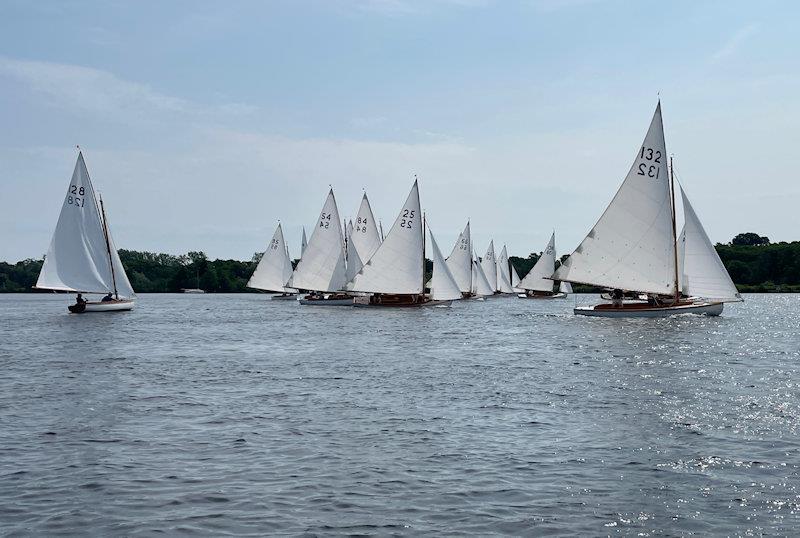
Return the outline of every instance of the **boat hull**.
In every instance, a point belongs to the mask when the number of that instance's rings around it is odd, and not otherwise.
[[[305,296],[298,300],[301,305],[314,306],[352,306],[354,302],[354,297],[337,295],[332,297],[326,296],[322,297],[316,296]]]
[[[427,297],[422,298],[412,295],[375,295],[367,297],[357,297],[353,304],[354,307],[365,308],[418,308],[423,307],[450,306],[453,300],[433,300]]]
[[[574,314],[593,317],[616,318],[660,318],[683,314],[693,314],[711,316],[720,316],[723,310],[724,304],[719,302],[704,302],[660,307],[650,307],[649,305],[629,304],[622,307],[616,307],[606,304],[597,305],[589,307],[578,307],[574,308]]]
[[[546,295],[545,294],[541,295],[529,295],[525,293],[521,293],[517,294],[517,297],[523,299],[562,299],[567,297],[567,294],[562,292]]]
[[[298,297],[297,294],[281,294],[277,295],[273,295],[270,300],[297,300]]]
[[[107,302],[97,301],[88,301],[81,305],[75,304],[68,307],[70,313],[91,313],[112,312],[129,311],[133,309],[135,304],[133,300],[123,300],[105,301]]]

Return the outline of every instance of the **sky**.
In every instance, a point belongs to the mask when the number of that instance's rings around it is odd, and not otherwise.
[[[800,240],[797,126],[800,121],[800,3],[767,1],[460,0],[92,1],[0,0],[0,201],[0,261],[41,257],[47,250],[80,145],[96,188],[103,196],[116,243],[121,248],[173,253],[202,250],[212,258],[246,259],[264,249],[280,219],[293,257],[298,257],[302,226],[311,231],[331,184],[342,216],[354,217],[364,188],[376,215],[389,230],[417,174],[423,208],[445,256],[469,218],[476,250],[482,255],[490,239],[519,257],[542,250],[554,229],[558,254],[570,253],[596,222],[630,167],[661,96],[668,153],[674,154],[676,171],[712,241],[726,242],[739,232],[754,231],[775,241]]]

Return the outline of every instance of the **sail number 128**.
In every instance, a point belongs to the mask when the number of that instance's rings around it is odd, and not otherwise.
[[[85,191],[85,187],[81,186],[79,187],[75,185],[70,185],[68,192],[67,201],[68,205],[73,205],[80,208],[84,207],[85,198],[84,197]]]

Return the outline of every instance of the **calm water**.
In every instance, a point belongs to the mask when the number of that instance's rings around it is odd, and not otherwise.
[[[19,535],[279,534],[486,535],[492,534],[797,535],[800,531],[800,295],[749,296],[745,304],[728,306],[722,318],[685,317],[661,320],[607,320],[572,317],[573,301],[497,299],[415,311],[306,307],[257,295],[142,295],[132,314],[66,315],[67,296],[0,294],[0,534]]]

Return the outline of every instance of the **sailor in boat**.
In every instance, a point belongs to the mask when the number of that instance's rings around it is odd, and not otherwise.
[[[102,298],[101,302],[109,302],[114,300],[112,292],[108,292],[108,294]]]
[[[76,305],[84,305],[86,304],[86,300],[83,298],[81,293],[78,293],[76,299]]]
[[[623,305],[623,299],[624,295],[622,290],[618,289],[614,289],[611,295],[612,303],[614,307],[621,308]]]

